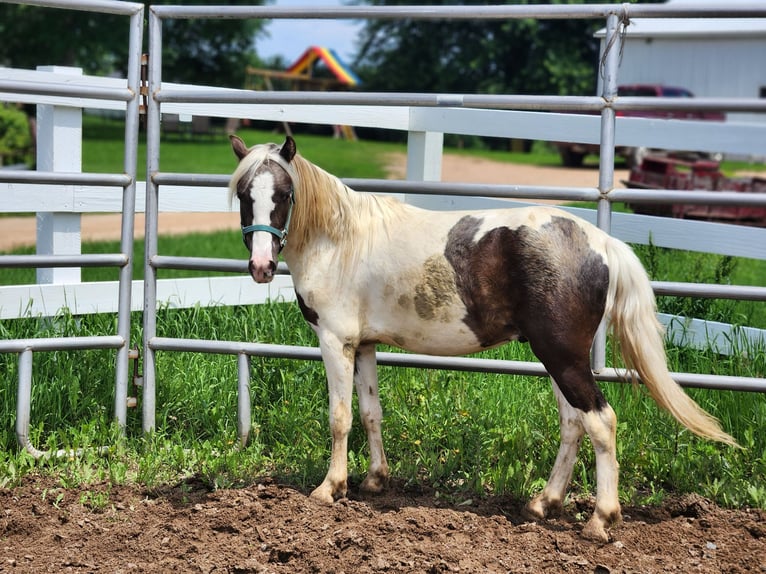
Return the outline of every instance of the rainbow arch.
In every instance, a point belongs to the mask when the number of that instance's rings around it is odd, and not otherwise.
[[[341,83],[353,87],[359,85],[361,82],[359,78],[343,61],[333,49],[316,46],[310,46],[287,70],[288,73],[305,75],[310,76],[312,66],[317,60],[321,60]]]

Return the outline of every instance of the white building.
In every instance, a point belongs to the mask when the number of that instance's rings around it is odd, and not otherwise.
[[[723,97],[766,98],[766,18],[703,18],[685,19],[677,18],[647,19],[633,18],[627,29],[621,66],[618,75],[618,85],[641,83],[662,84],[686,88],[699,97]],[[720,0],[667,0],[676,7],[687,5],[692,8],[709,3],[725,9],[725,4]],[[766,122],[766,114],[731,114],[726,115],[730,121],[751,121]],[[749,0],[736,5],[750,4],[754,7],[763,7],[766,0]],[[595,36],[601,38],[601,50],[603,51],[605,30],[600,30]]]

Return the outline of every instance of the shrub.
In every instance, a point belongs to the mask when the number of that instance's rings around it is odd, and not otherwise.
[[[5,104],[0,107],[0,165],[23,162],[27,164],[31,159],[32,141],[29,124],[25,113],[13,105]]]

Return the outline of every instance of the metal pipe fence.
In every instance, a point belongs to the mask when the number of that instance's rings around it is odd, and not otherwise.
[[[246,440],[246,422],[241,417],[249,417],[247,390],[249,356],[280,357],[318,361],[319,349],[227,341],[205,341],[157,337],[157,268],[221,271],[245,271],[245,262],[159,255],[156,243],[160,186],[181,183],[189,185],[226,184],[219,176],[171,174],[160,171],[160,105],[177,103],[310,105],[319,106],[396,106],[438,108],[470,108],[549,111],[592,111],[601,113],[599,179],[598,188],[548,188],[529,186],[495,186],[442,184],[434,182],[388,182],[347,179],[348,184],[361,190],[412,194],[461,195],[480,194],[485,197],[549,197],[572,200],[589,200],[598,202],[597,223],[603,229],[610,232],[613,201],[657,202],[650,191],[614,191],[615,115],[618,110],[669,108],[708,110],[766,111],[764,100],[705,99],[684,103],[630,98],[615,99],[623,28],[631,17],[764,17],[766,9],[740,5],[683,7],[617,4],[605,5],[408,6],[386,7],[355,6],[290,8],[249,6],[153,6],[149,12],[149,92],[147,134],[147,173],[154,175],[147,184],[145,273],[143,429],[150,432],[155,426],[156,352],[161,351],[224,353],[238,355],[239,381],[238,426],[241,440]],[[465,20],[533,18],[573,18],[606,19],[606,53],[601,66],[604,80],[602,97],[572,97],[454,94],[421,94],[228,91],[164,87],[162,81],[162,21],[168,19],[208,19],[260,18],[357,19],[396,19]],[[378,353],[380,364],[544,376],[542,364],[467,358],[450,358]],[[766,392],[765,379],[678,373],[674,376],[681,385]],[[666,293],[716,297],[725,296],[766,300],[766,289],[655,283],[655,288]],[[754,194],[744,199],[741,194],[694,192],[681,198],[687,203],[762,205],[766,204],[766,194]],[[594,366],[600,380],[621,380],[620,372],[604,367],[605,338],[603,328],[594,347]],[[424,158],[433,139],[410,138],[420,144],[417,155]],[[419,165],[413,172],[428,173],[428,167]]]
[[[26,0],[17,2],[37,6],[107,13],[127,16],[129,21],[128,77],[124,88],[99,88],[78,83],[76,78],[66,83],[47,83],[0,80],[0,89],[23,94],[63,95],[126,102],[124,173],[114,174],[67,173],[53,170],[29,171],[0,171],[0,181],[14,183],[28,182],[37,184],[118,186],[122,188],[122,210],[120,252],[115,254],[39,255],[0,256],[0,268],[28,267],[41,268],[110,266],[119,267],[119,295],[116,334],[99,336],[1,340],[0,353],[18,353],[18,379],[16,436],[20,446],[36,457],[54,456],[68,453],[40,451],[32,445],[29,432],[31,404],[33,353],[37,352],[97,349],[116,349],[114,417],[122,429],[126,426],[130,327],[131,291],[138,141],[141,52],[143,37],[144,4],[111,0]],[[54,145],[42,140],[39,145]]]
[[[349,178],[343,182],[358,191],[441,198],[548,199],[597,202],[596,225],[609,232],[620,214],[611,213],[614,202],[695,204],[766,207],[766,193],[614,189],[614,160],[616,115],[617,111],[665,110],[766,112],[764,99],[703,98],[678,100],[663,98],[616,98],[616,90],[623,28],[631,17],[766,17],[766,8],[738,5],[687,7],[615,4],[611,5],[395,6],[361,6],[287,8],[264,6],[152,6],[148,13],[149,37],[146,168],[151,177],[146,184],[143,325],[144,380],[142,422],[144,432],[155,428],[156,352],[201,352],[237,355],[238,364],[238,433],[245,443],[250,419],[249,358],[255,356],[319,361],[319,349],[258,343],[157,337],[157,269],[179,269],[246,274],[247,261],[165,255],[158,253],[158,218],[161,186],[227,187],[229,175],[163,173],[160,168],[160,121],[162,105],[196,104],[250,106],[324,106],[326,111],[349,105],[412,110],[410,122],[410,176],[423,180],[396,181]],[[538,18],[581,18],[605,20],[607,50],[601,69],[604,78],[602,95],[593,97],[460,94],[293,92],[257,92],[171,85],[162,83],[162,20],[199,18],[419,19],[458,20]],[[30,443],[29,432],[33,353],[66,350],[115,349],[115,419],[122,428],[126,425],[133,248],[133,232],[136,208],[136,175],[144,13],[143,4],[110,0],[17,0],[28,5],[94,11],[129,16],[130,33],[127,84],[111,87],[72,82],[47,82],[0,78],[0,91],[57,97],[62,96],[124,103],[126,108],[124,174],[97,174],[45,169],[38,171],[0,171],[0,183],[64,186],[97,186],[122,188],[120,253],[63,255],[57,254],[0,256],[0,268],[119,267],[116,334],[101,336],[0,340],[0,353],[18,354],[17,440],[34,456],[59,455],[38,450]],[[456,110],[466,114],[470,109],[542,112],[592,112],[599,123],[599,178],[597,187],[562,187],[519,185],[455,184],[428,180],[434,169],[427,164],[436,142],[440,149],[444,117]],[[378,353],[380,365],[541,376],[547,375],[541,363],[470,358],[434,357],[402,353]],[[665,282],[652,282],[656,294],[766,301],[766,287]],[[683,386],[766,392],[766,379],[675,372],[674,377]],[[598,380],[614,382],[625,380],[625,373],[605,366],[605,338],[603,329],[594,346],[593,365]],[[283,276],[290,271],[280,262],[277,272]],[[494,125],[491,135],[503,135]]]

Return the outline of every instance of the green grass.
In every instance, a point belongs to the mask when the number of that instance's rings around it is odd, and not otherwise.
[[[326,469],[330,441],[324,371],[321,363],[253,358],[251,368],[253,416],[250,445],[240,451],[236,447],[236,357],[160,351],[157,357],[157,431],[147,438],[140,432],[140,408],[129,411],[127,440],[119,440],[111,424],[114,367],[113,354],[106,351],[35,353],[31,440],[39,447],[70,448],[108,444],[116,449],[106,457],[97,457],[90,448],[83,457],[36,462],[16,451],[14,434],[16,361],[14,355],[0,355],[0,368],[5,375],[0,386],[0,417],[6,422],[0,429],[0,485],[11,486],[31,472],[53,473],[70,484],[93,481],[138,482],[151,488],[191,476],[201,478],[212,488],[244,485],[266,474],[308,490],[319,483]],[[537,378],[381,367],[380,372],[385,441],[394,476],[412,482],[426,482],[446,495],[504,493],[526,497],[541,487],[556,455],[558,424],[555,404],[547,381]],[[766,395],[692,390],[688,392],[705,408],[723,420],[723,426],[747,448],[741,451],[696,439],[658,409],[642,389],[620,384],[603,384],[604,390],[619,416],[618,444],[622,475],[621,498],[625,501],[657,500],[669,492],[696,492],[727,505],[766,506],[766,436],[758,430],[766,423]],[[158,335],[211,339],[237,339],[312,346],[317,342],[294,304],[275,303],[262,306],[165,310],[159,313]],[[63,315],[54,321],[19,320],[0,323],[0,337],[99,334],[113,328],[113,316],[72,317]],[[745,360],[673,348],[669,352],[672,369],[762,376],[766,370],[766,353],[760,348]],[[352,485],[362,480],[368,461],[365,436],[356,419],[349,446]],[[592,492],[595,486],[593,451],[586,441],[574,475],[575,492]],[[512,344],[482,356],[505,359],[534,360],[526,344]],[[134,316],[133,338],[140,340],[140,317]]]
[[[120,441],[111,425],[114,369],[113,352],[90,351],[83,353],[35,353],[32,424],[35,445],[67,449],[117,443],[117,450],[104,458],[94,456],[91,448],[82,459],[36,462],[16,452],[14,435],[16,355],[0,355],[0,372],[6,373],[0,386],[0,418],[8,422],[0,430],[0,484],[14,484],[29,472],[51,472],[72,483],[94,480],[131,481],[154,487],[193,474],[214,488],[243,485],[267,473],[304,489],[319,483],[326,469],[329,438],[324,371],[320,363],[253,358],[251,373],[253,414],[252,443],[242,451],[236,450],[236,358],[184,353],[158,353],[157,431],[152,437],[142,438],[139,409],[129,411],[128,440]],[[556,455],[558,419],[548,384],[543,379],[408,369],[380,368],[382,398],[386,414],[385,437],[394,475],[412,482],[425,481],[446,495],[475,495],[483,492],[510,493],[524,498],[541,487]],[[766,395],[730,392],[690,391],[747,449],[741,453],[696,439],[657,409],[644,393],[621,384],[602,385],[620,417],[619,454],[623,476],[621,496],[624,501],[657,501],[669,492],[697,492],[724,504],[766,506],[766,438],[759,430],[766,422]],[[293,303],[262,306],[161,311],[158,320],[158,336],[227,339],[314,346],[317,342]],[[728,282],[732,273],[730,258],[675,253],[663,248],[638,248],[645,265],[663,278]],[[669,347],[672,370],[760,377],[766,373],[766,349],[751,348],[733,357]],[[74,318],[65,314],[53,321],[26,319],[0,322],[0,338],[13,338],[114,333],[114,317],[109,315]],[[241,258],[243,249],[236,231],[161,239],[160,252]],[[755,325],[757,315],[731,307],[757,304],[660,297],[660,305],[693,304],[696,315]],[[368,462],[364,434],[356,421],[350,445],[351,483],[360,481]],[[586,441],[574,478],[575,491],[589,493],[595,488],[592,449]],[[493,358],[535,360],[526,345],[515,344],[484,354]],[[115,270],[84,269],[84,280],[114,279]],[[132,343],[141,344],[141,314],[133,314]],[[115,244],[87,244],[88,251],[117,249]],[[185,276],[193,272],[168,271],[165,276]],[[753,276],[763,284],[763,274]]]
[[[330,439],[325,375],[321,363],[253,358],[251,365],[252,421],[250,445],[236,449],[237,360],[231,356],[162,352],[157,355],[157,429],[150,437],[141,433],[140,407],[129,412],[125,439],[113,427],[114,351],[35,353],[31,423],[33,443],[40,448],[86,448],[83,456],[37,462],[18,450],[15,441],[17,356],[0,353],[0,487],[14,485],[31,473],[54,473],[62,486],[76,486],[104,480],[117,484],[136,482],[151,488],[195,476],[213,488],[243,486],[266,474],[307,490],[320,482],[327,467]],[[538,378],[381,367],[380,372],[385,444],[394,476],[412,482],[427,482],[446,496],[507,493],[525,498],[542,487],[558,449],[558,419],[549,383]],[[765,394],[692,390],[688,392],[746,447],[741,452],[695,438],[658,409],[642,389],[620,384],[601,385],[618,415],[618,454],[622,476],[620,495],[623,502],[656,502],[670,492],[695,492],[726,505],[766,507],[766,411]],[[165,309],[158,314],[158,336],[313,345],[317,342],[294,304],[274,303],[260,306],[223,308]],[[648,247],[638,252],[656,279],[765,285],[766,264]],[[306,135],[297,140],[304,154],[333,172],[352,177],[380,177],[381,153],[401,146],[344,142]],[[670,346],[668,352],[672,370],[763,377],[766,372],[766,349],[753,348],[731,357]],[[114,315],[74,317],[64,314],[50,321],[32,318],[0,321],[0,339],[114,333]],[[229,172],[235,163],[227,142],[222,137],[206,142],[176,142],[163,149],[163,170]],[[245,252],[236,231],[160,239],[161,254],[242,258]],[[99,121],[85,127],[94,132],[85,146],[85,168],[96,171],[120,170],[121,148],[107,132],[115,127]],[[715,301],[695,304],[695,313],[766,328],[762,305]],[[352,485],[362,480],[368,461],[365,436],[356,419],[348,448]],[[573,477],[574,492],[589,493],[595,488],[594,453],[586,440]],[[513,344],[483,354],[494,359],[534,360],[527,345]],[[34,282],[33,270],[0,270],[0,284]],[[83,269],[85,281],[117,279],[116,269]],[[85,243],[84,252],[115,252],[118,243]],[[270,133],[245,131],[242,135],[250,143],[277,139]],[[141,315],[133,314],[131,344],[141,342]],[[94,447],[105,444],[112,448],[107,456],[98,456]],[[161,277],[187,276],[194,272],[162,271]],[[660,305],[690,305],[661,297]],[[97,507],[101,501],[90,499],[83,503]],[[143,269],[137,264],[134,275],[140,279]],[[139,241],[135,253],[144,251]]]
[[[355,142],[316,134],[304,133],[295,136],[300,153],[333,174],[346,178],[386,178],[384,153],[391,151],[405,151],[404,145],[360,140]],[[175,136],[171,138],[162,138],[160,146],[160,170],[166,172],[224,174],[230,174],[236,166],[236,160],[226,135],[217,133],[211,136],[197,136],[188,139]],[[124,148],[123,124],[112,120],[85,116],[83,127],[83,171],[98,173],[122,172]],[[248,146],[271,142],[281,144],[284,140],[284,135],[278,133],[241,127],[237,132]],[[141,134],[138,155],[137,176],[139,180],[145,180],[146,166],[140,159],[146,157],[146,145]]]

